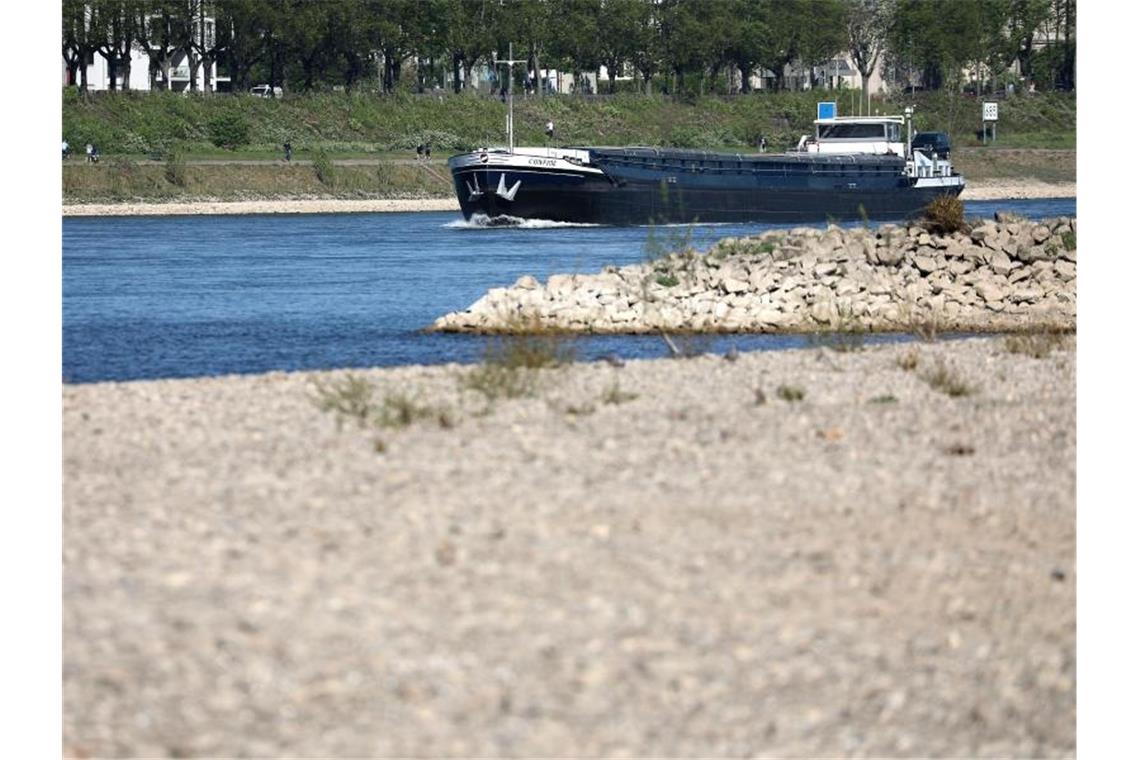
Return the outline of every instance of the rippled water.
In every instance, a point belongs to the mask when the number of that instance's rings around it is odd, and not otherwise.
[[[420,330],[445,312],[465,308],[491,287],[508,285],[525,273],[542,278],[558,272],[593,272],[608,264],[622,265],[644,260],[648,252],[666,249],[688,236],[699,249],[722,237],[757,233],[774,225],[704,225],[692,227],[572,227],[531,223],[518,228],[485,228],[463,222],[453,212],[430,213],[82,218],[63,219],[63,373],[65,382],[80,382],[476,360],[485,345],[479,337],[427,334]],[[625,356],[662,356],[668,349],[657,337],[610,336],[581,339],[578,354],[587,358],[613,353]],[[1076,213],[1074,199],[967,202],[967,214],[983,216],[1003,208],[1034,218]],[[711,341],[709,350],[786,348],[805,344],[802,336],[724,336]]]

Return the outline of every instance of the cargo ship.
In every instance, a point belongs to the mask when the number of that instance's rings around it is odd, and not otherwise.
[[[911,110],[901,116],[845,117],[830,115],[814,120],[814,134],[804,136],[794,150],[778,153],[731,153],[643,147],[514,147],[512,133],[507,147],[487,148],[450,157],[448,164],[464,218],[485,217],[489,222],[532,219],[610,225],[771,222],[798,223],[868,219],[886,221],[915,217],[937,196],[961,194],[966,182],[951,164],[946,135],[923,145],[914,141]]]

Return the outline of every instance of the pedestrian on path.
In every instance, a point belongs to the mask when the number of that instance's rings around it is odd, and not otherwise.
[[[548,140],[553,140],[554,134],[554,124],[552,120],[548,120],[546,123],[545,128],[546,135]]]
[[[291,162],[292,152],[292,146],[290,142],[286,141],[283,146],[285,155],[285,159],[287,162]]]
[[[431,148],[430,142],[425,144],[425,150],[424,148],[425,156],[425,160],[430,161],[431,153]]]
[[[422,142],[418,145],[416,150],[417,154],[417,160],[421,160],[424,158],[425,146]]]

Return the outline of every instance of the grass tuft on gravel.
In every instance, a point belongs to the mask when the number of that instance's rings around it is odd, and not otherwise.
[[[357,375],[349,374],[341,380],[333,380],[326,384],[318,380],[314,382],[316,395],[314,400],[321,411],[331,412],[336,415],[338,430],[345,420],[355,420],[361,428],[366,425],[372,412],[372,398],[374,391],[373,385]]]
[[[935,390],[942,392],[951,397],[962,397],[974,394],[977,389],[966,381],[962,376],[939,360],[934,367],[928,369],[919,376]]]
[[[781,385],[777,389],[776,394],[780,399],[790,403],[802,401],[805,397],[806,393],[803,389],[797,386]]]
[[[1063,331],[1044,331],[1044,332],[1021,334],[1007,336],[1004,342],[1004,346],[1009,353],[1026,355],[1038,359],[1046,358],[1054,351],[1068,348],[1071,344],[1071,333]]]
[[[516,398],[535,395],[539,382],[539,371],[553,369],[572,364],[576,358],[576,348],[570,336],[529,323],[520,323],[514,333],[494,337],[488,343],[481,363],[461,376],[461,385],[484,395],[489,402],[502,398]]]
[[[638,398],[638,393],[623,391],[620,387],[619,381],[615,380],[603,393],[601,399],[604,404],[618,405]]]
[[[442,428],[453,428],[456,422],[450,411],[441,407],[421,404],[402,393],[389,394],[378,403],[374,402],[375,388],[372,383],[354,374],[348,374],[342,379],[325,383],[313,381],[316,393],[314,400],[319,410],[336,414],[337,427],[341,429],[345,421],[354,421],[362,428],[371,425],[381,428],[404,429],[418,420],[433,419]]]

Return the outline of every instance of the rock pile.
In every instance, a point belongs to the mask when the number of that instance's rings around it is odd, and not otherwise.
[[[689,249],[643,264],[609,268],[592,275],[552,275],[545,284],[525,275],[509,288],[493,288],[466,310],[441,316],[430,329],[448,332],[508,332],[545,329],[602,333],[637,333],[663,330],[705,332],[767,332],[859,329],[885,331],[932,323],[945,330],[989,331],[1041,327],[1076,327],[1076,220],[1063,217],[1035,222],[999,213],[993,219],[964,232],[938,235],[918,226],[883,225],[877,228],[799,228],[770,231],[755,237],[722,239],[704,254]]]

